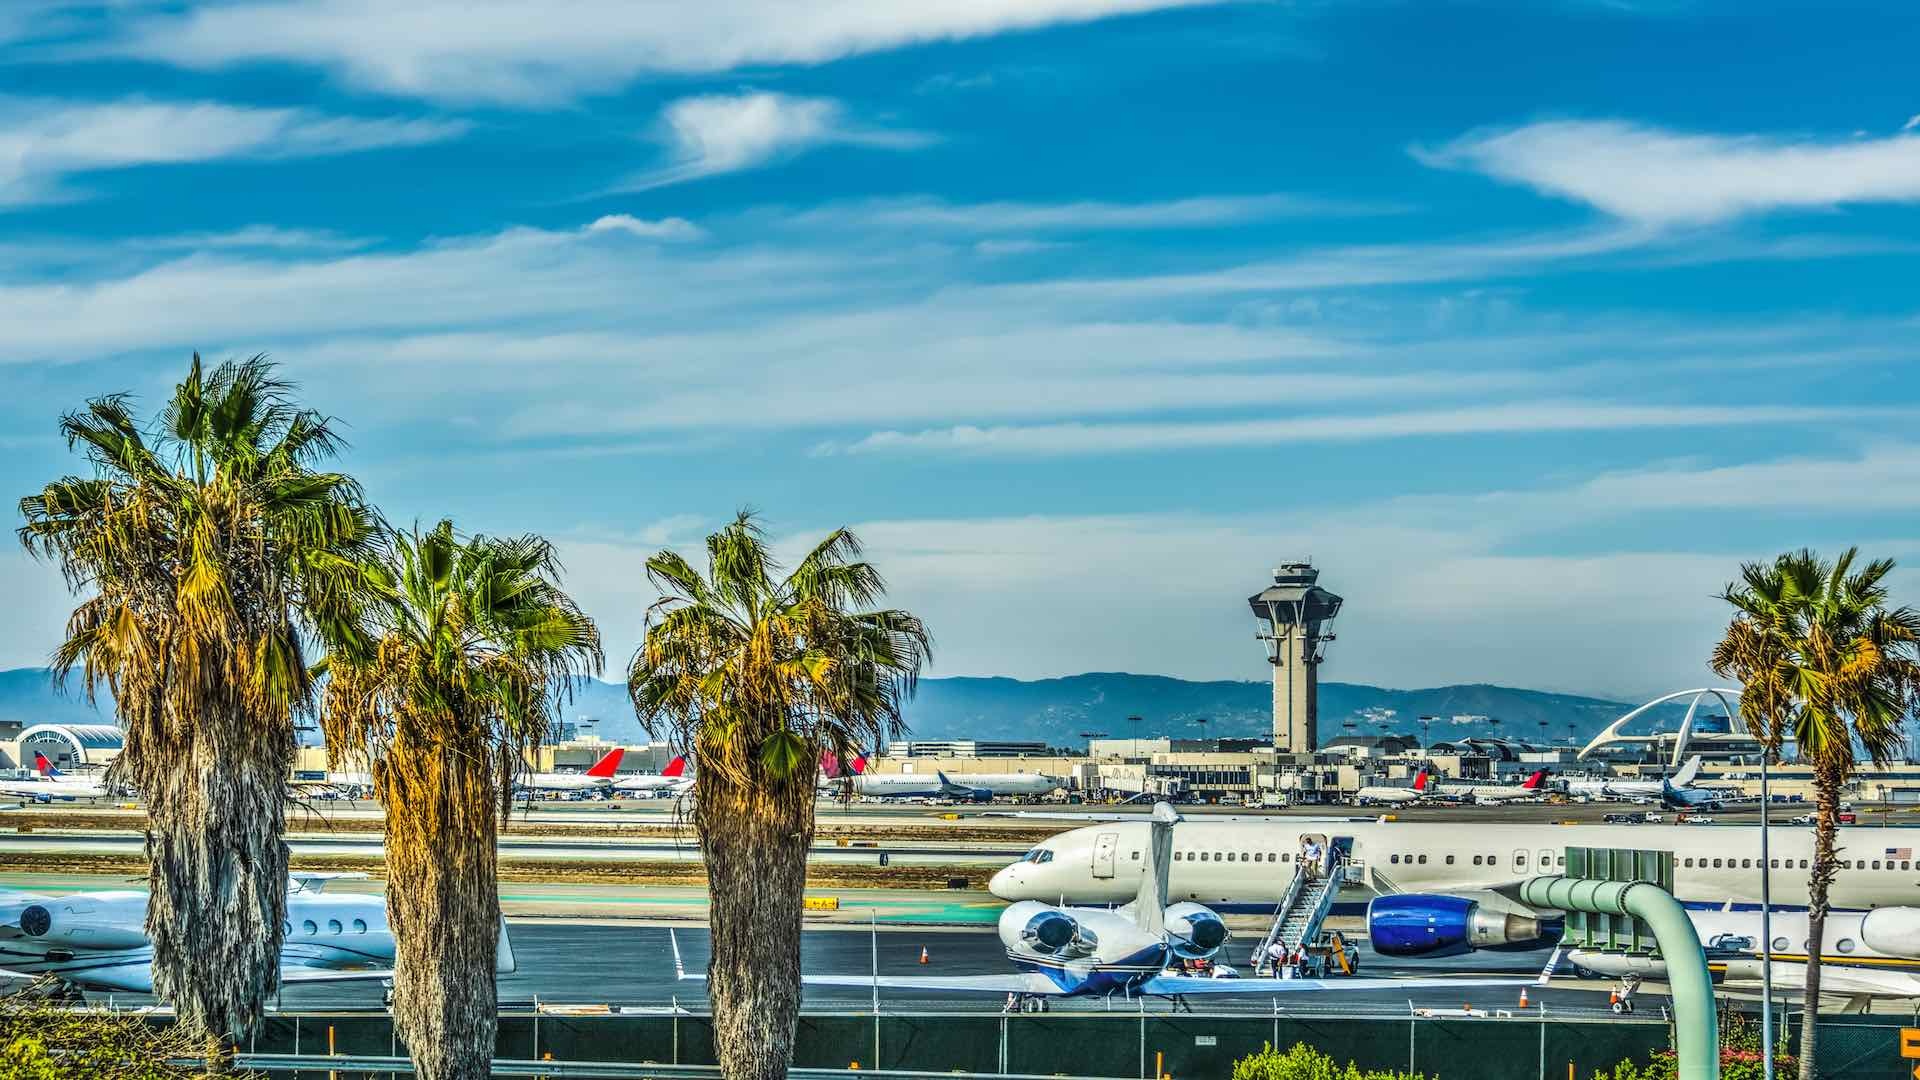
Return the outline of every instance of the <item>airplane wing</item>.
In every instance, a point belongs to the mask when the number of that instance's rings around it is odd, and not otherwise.
[[[390,969],[334,969],[305,967],[283,968],[280,973],[280,982],[284,985],[333,982],[385,980],[393,978],[394,972]]]
[[[1390,979],[1349,978],[1329,979],[1227,978],[1161,975],[1149,979],[1136,988],[1136,993],[1154,996],[1168,996],[1206,994],[1262,994],[1335,991],[1401,991],[1431,988],[1514,987],[1533,984],[1535,980],[1524,978],[1436,978]]]
[[[884,989],[1005,994],[1058,995],[1065,993],[1054,981],[1039,973],[1007,973],[1003,974],[964,976],[879,976],[877,980],[869,975],[802,975],[802,985],[859,988],[877,987]]]

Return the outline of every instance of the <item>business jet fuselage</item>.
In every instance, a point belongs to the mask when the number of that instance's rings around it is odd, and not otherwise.
[[[1821,960],[1823,993],[1863,998],[1920,998],[1920,907],[1886,907],[1867,912],[1831,912],[1826,920]],[[1708,954],[1710,968],[1721,983],[1742,988],[1762,985],[1763,966],[1761,913],[1754,911],[1696,910],[1688,913]],[[1811,937],[1805,911],[1774,911],[1769,921],[1772,938],[1772,980],[1777,990],[1803,990]],[[1575,950],[1567,958],[1577,967],[1601,975],[1619,977],[1633,975],[1662,980],[1666,974],[1664,961],[1639,954]]]
[[[1340,822],[1183,820],[1175,829],[1169,892],[1172,901],[1193,901],[1224,911],[1270,913],[1288,890],[1304,840],[1351,837],[1353,859],[1368,887],[1353,898],[1382,893],[1449,893],[1510,888],[1528,876],[1561,873],[1568,846],[1663,850],[1675,853],[1676,897],[1695,904],[1759,903],[1758,826],[1560,825],[1486,823]],[[991,890],[1005,900],[1048,900],[1090,904],[1121,903],[1135,895],[1148,828],[1145,822],[1125,821],[1087,825],[1045,840],[1026,858],[997,872]],[[1920,904],[1920,860],[1913,859],[1914,833],[1905,829],[1850,827],[1840,832],[1843,862],[1832,887],[1831,904],[1843,910]],[[1804,827],[1771,829],[1769,880],[1774,905],[1805,906],[1813,833]]]

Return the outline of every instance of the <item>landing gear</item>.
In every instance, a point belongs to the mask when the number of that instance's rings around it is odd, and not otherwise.
[[[1043,1013],[1049,1011],[1049,1003],[1045,997],[1026,993],[1014,992],[1009,994],[1003,1010],[1003,1014],[1030,1013]]]
[[[1611,994],[1611,1010],[1616,1014],[1630,1014],[1634,1011],[1633,998],[1642,983],[1642,977],[1636,974],[1622,975],[1620,988]]]

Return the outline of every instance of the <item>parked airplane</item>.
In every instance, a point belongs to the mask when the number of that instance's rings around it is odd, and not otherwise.
[[[1657,800],[1666,808],[1675,810],[1704,807],[1718,803],[1722,793],[1693,787],[1703,761],[1696,755],[1671,777],[1658,780],[1586,779],[1571,779],[1567,781],[1567,794],[1577,797],[1628,801]]]
[[[1429,797],[1432,793],[1429,773],[1422,771],[1416,775],[1411,787],[1363,785],[1356,793],[1353,800],[1356,805],[1389,804],[1401,804],[1413,802]]]
[[[658,794],[681,795],[692,789],[694,778],[685,774],[687,763],[684,756],[675,756],[658,775],[648,774],[637,774],[617,778],[611,786],[616,793]]]
[[[1180,819],[1169,804],[1159,803],[1148,818],[1131,902],[1116,910],[1027,901],[1008,906],[998,921],[998,932],[1009,959],[1019,971],[1002,975],[910,976],[803,974],[802,985],[1010,994],[1013,1007],[1035,998],[1113,994],[1182,997],[1195,994],[1256,994],[1421,987],[1459,987],[1515,984],[1513,979],[1453,978],[1410,980],[1346,978],[1331,980],[1238,977],[1230,968],[1215,967],[1211,976],[1169,974],[1170,966],[1182,961],[1210,961],[1220,954],[1230,934],[1218,915],[1199,903],[1168,903],[1175,825]],[[702,979],[686,972],[674,938],[675,972],[679,979]]]
[[[97,779],[81,779],[70,777],[60,771],[41,753],[36,751],[34,756],[36,773],[32,779],[0,781],[0,795],[28,799],[43,803],[55,800],[95,799],[106,797],[110,794],[105,784]]]
[[[1402,894],[1375,898],[1366,914],[1371,945],[1376,954],[1398,957],[1448,957],[1488,948],[1531,947],[1558,934],[1552,921],[1513,913],[1502,897]],[[1857,1006],[1876,998],[1920,998],[1920,907],[1886,907],[1867,912],[1830,912],[1826,925],[1822,959],[1823,993],[1852,998]],[[1734,987],[1761,987],[1763,967],[1761,912],[1723,908],[1688,910],[1717,982]],[[1803,990],[1810,937],[1806,912],[1776,910],[1771,915],[1773,982],[1776,990]],[[1619,978],[1629,985],[1640,979],[1665,979],[1665,961],[1640,953],[1575,949],[1566,954],[1577,973]]]
[[[570,792],[608,789],[612,787],[616,770],[624,754],[624,747],[614,747],[583,773],[567,772],[534,772],[527,774],[516,782],[516,790],[528,792]]]
[[[929,798],[984,802],[997,796],[1020,795],[1043,795],[1069,786],[1066,779],[1034,773],[965,774],[958,782],[937,769],[931,776],[915,773],[880,774],[866,772],[866,758],[857,755],[843,771],[833,754],[822,755],[822,790],[837,793],[850,779],[852,795],[877,798]]]
[[[1547,793],[1544,787],[1546,771],[1540,770],[1533,773],[1520,785],[1438,780],[1428,785],[1435,789],[1434,794],[1439,797],[1467,800],[1489,805],[1543,796]]]
[[[1675,896],[1694,906],[1750,905],[1759,903],[1758,826],[1473,824],[1394,822],[1311,822],[1268,819],[1231,821],[1190,820],[1177,828],[1171,869],[1172,897],[1229,911],[1268,913],[1284,898],[1305,839],[1350,838],[1353,864],[1365,886],[1352,900],[1376,894],[1510,892],[1526,877],[1561,872],[1567,846],[1664,850],[1675,855]],[[1053,836],[993,877],[991,890],[1004,900],[1066,900],[1092,904],[1126,902],[1138,885],[1148,829],[1145,821],[1102,821]],[[1832,887],[1831,902],[1838,909],[1864,909],[1912,904],[1916,869],[1912,833],[1904,828],[1845,827],[1843,860]],[[1813,840],[1811,829],[1782,826],[1770,832],[1770,890],[1776,904],[1804,907]]]
[[[12,892],[0,893],[0,978],[33,979],[51,975],[81,990],[151,993],[152,949],[144,930],[148,893],[141,891],[98,891],[49,896]],[[391,979],[394,945],[382,897],[323,892],[327,881],[352,875],[297,872],[291,875],[280,974],[281,984]],[[497,953],[497,971],[514,971],[514,954],[503,922]]]

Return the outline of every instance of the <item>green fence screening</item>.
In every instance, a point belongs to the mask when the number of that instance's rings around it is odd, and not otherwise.
[[[1149,1077],[1157,1067],[1177,1079],[1225,1077],[1234,1061],[1271,1043],[1283,1049],[1299,1041],[1364,1068],[1410,1070],[1443,1080],[1564,1080],[1570,1074],[1584,1080],[1624,1059],[1641,1062],[1670,1043],[1667,1025],[1659,1019],[1560,1020],[1533,1016],[1509,1019],[1355,1019],[1116,1012],[1107,1013],[991,1014],[883,1014],[878,1018],[879,1057],[875,1058],[876,1018],[863,1014],[806,1014],[797,1029],[794,1064],[803,1067],[886,1069],[963,1073],[1013,1072],[1050,1076]],[[716,1061],[709,1016],[513,1016],[500,1021],[499,1050],[501,1057],[704,1064]],[[1818,1055],[1822,1080],[1911,1080],[1913,1063],[1899,1058],[1899,1028],[1915,1021],[1880,1015],[1823,1020]],[[338,1053],[377,1055],[406,1052],[394,1043],[388,1017],[363,1014],[280,1014],[263,1024],[250,1048],[263,1053],[325,1053],[329,1027]]]

